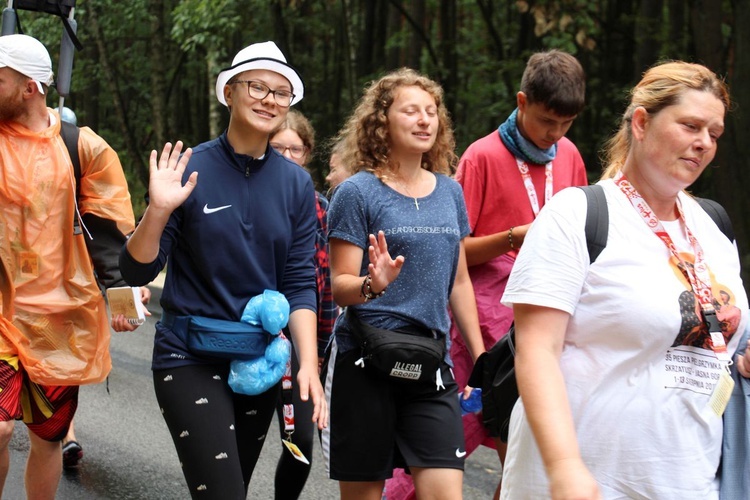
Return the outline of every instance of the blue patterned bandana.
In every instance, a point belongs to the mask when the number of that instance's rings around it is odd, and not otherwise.
[[[538,165],[545,165],[555,158],[557,150],[557,143],[545,150],[539,148],[531,142],[524,138],[520,133],[517,126],[517,120],[518,108],[516,108],[504,123],[499,126],[498,130],[501,139],[505,146],[518,158],[527,163]]]

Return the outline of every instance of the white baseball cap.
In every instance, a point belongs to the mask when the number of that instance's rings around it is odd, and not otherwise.
[[[0,36],[0,68],[8,67],[35,81],[41,94],[45,93],[42,84],[49,86],[53,84],[54,80],[50,56],[45,46],[33,37],[21,34],[12,34],[10,35]]]
[[[215,90],[216,96],[220,103],[227,105],[224,96],[224,88],[228,81],[236,75],[249,70],[260,69],[269,70],[280,74],[286,78],[291,84],[294,97],[290,105],[294,105],[304,97],[304,85],[300,75],[294,68],[287,63],[285,57],[273,41],[251,44],[237,53],[232,62],[232,66],[221,71],[217,78]]]

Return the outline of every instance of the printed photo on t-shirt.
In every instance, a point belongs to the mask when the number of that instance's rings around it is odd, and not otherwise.
[[[665,387],[685,389],[710,395],[724,368],[726,363],[719,360],[713,350],[710,333],[704,322],[700,304],[683,270],[683,264],[671,256],[670,264],[678,278],[687,288],[676,297],[681,313],[681,327],[671,347],[665,355]],[[728,344],[737,331],[741,318],[741,310],[735,305],[736,299],[734,292],[724,285],[717,282],[709,267],[708,272],[710,277],[713,300],[713,306],[720,324],[725,344]],[[692,269],[695,259],[692,253],[680,253],[683,262]]]

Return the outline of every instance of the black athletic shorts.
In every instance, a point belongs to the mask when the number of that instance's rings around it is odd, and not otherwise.
[[[445,388],[437,390],[436,385],[386,380],[355,364],[361,353],[357,348],[340,355],[334,340],[321,374],[330,413],[329,426],[320,433],[328,477],[342,481],[377,481],[391,478],[395,467],[449,468],[463,470],[465,453],[462,422],[456,384],[450,367],[443,362],[442,377]]]

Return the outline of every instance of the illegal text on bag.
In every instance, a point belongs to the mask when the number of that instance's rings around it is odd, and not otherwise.
[[[432,382],[442,386],[442,380],[439,374],[445,352],[445,341],[441,338],[435,338],[414,334],[377,328],[362,322],[349,310],[347,314],[354,335],[360,343],[362,355],[357,364],[391,380],[400,380],[414,382]]]

